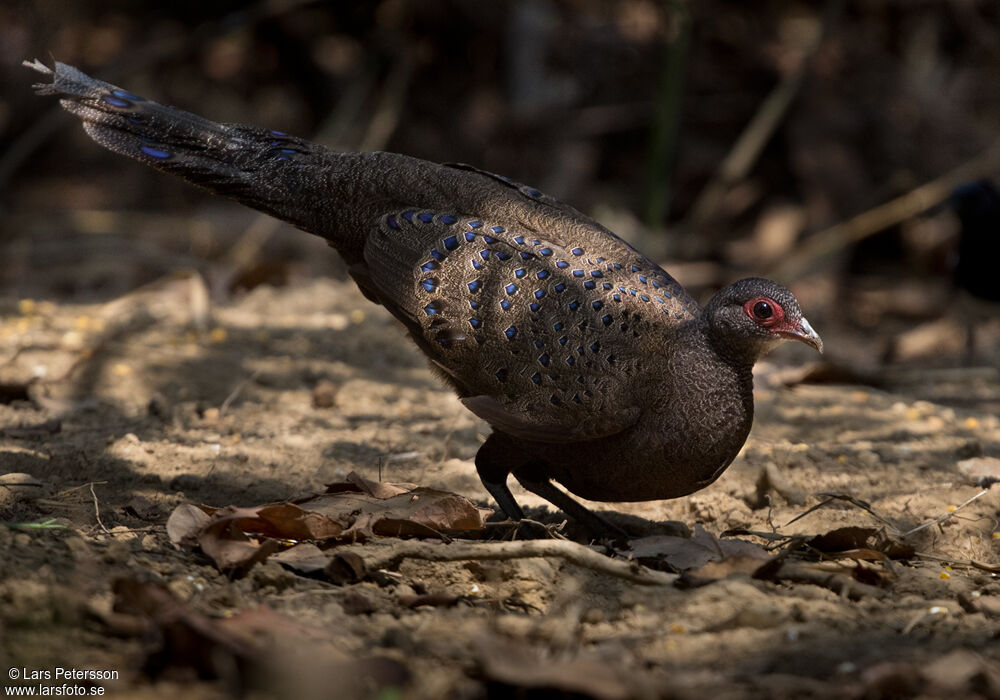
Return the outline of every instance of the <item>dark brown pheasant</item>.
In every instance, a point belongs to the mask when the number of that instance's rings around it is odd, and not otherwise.
[[[679,497],[711,484],[733,460],[749,433],[753,412],[751,368],[758,357],[783,339],[797,339],[821,351],[823,344],[786,288],[765,279],[744,279],[722,290],[702,310],[670,275],[592,219],[537,190],[466,165],[441,165],[391,153],[337,153],[278,131],[218,123],[146,100],[58,62],[52,71],[37,61],[24,64],[54,79],[35,86],[40,94],[57,95],[95,141],[107,148],[268,213],[328,240],[349,264],[351,274],[368,299],[383,305],[410,330],[410,335],[471,411],[490,423],[494,431],[475,457],[480,478],[510,518],[524,517],[506,484],[509,475],[597,532],[609,526],[553,484],[595,501],[638,501]]]

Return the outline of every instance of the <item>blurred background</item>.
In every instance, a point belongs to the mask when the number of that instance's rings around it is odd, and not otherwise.
[[[89,301],[110,299],[181,268],[196,269],[219,301],[263,284],[286,285],[317,276],[344,276],[339,260],[323,243],[91,144],[73,118],[29,89],[36,76],[19,65],[24,58],[57,59],[140,94],[220,121],[253,123],[307,137],[339,150],[389,150],[437,161],[462,161],[527,182],[587,212],[660,262],[700,299],[737,277],[760,273],[790,284],[827,343],[831,377],[869,379],[883,367],[991,367],[1000,364],[1000,317],[996,276],[1000,199],[989,181],[1000,169],[1000,4],[986,0],[857,0],[741,2],[718,0],[428,0],[193,2],[7,0],[0,13],[0,312],[17,314],[19,300]]]

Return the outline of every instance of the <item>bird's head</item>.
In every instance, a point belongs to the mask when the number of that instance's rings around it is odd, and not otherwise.
[[[823,341],[805,318],[795,297],[787,288],[770,280],[759,278],[747,278],[738,281],[718,292],[703,310],[702,317],[712,342],[727,352],[742,355],[753,361],[783,340],[798,340],[823,353]]]

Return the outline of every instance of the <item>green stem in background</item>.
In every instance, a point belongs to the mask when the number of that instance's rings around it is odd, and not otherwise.
[[[692,20],[688,3],[684,0],[677,0],[670,3],[674,33],[673,39],[667,47],[664,64],[655,98],[654,118],[648,151],[648,171],[644,210],[644,219],[647,226],[657,228],[663,225],[671,200],[671,180],[676,152],[680,119],[681,103],[685,71],[689,50],[692,26]]]

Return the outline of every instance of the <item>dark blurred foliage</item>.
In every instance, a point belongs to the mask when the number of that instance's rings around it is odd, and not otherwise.
[[[205,270],[227,265],[239,267],[237,279],[274,281],[295,274],[336,274],[336,261],[302,236],[261,234],[255,263],[232,252],[260,222],[253,215],[97,148],[50,101],[34,97],[22,58],[55,58],[134,91],[221,121],[240,121],[280,128],[343,149],[382,148],[438,161],[464,161],[528,182],[595,216],[660,259],[673,261],[683,282],[709,287],[746,272],[765,273],[812,233],[871,208],[984,153],[1000,136],[1000,3],[984,0],[866,0],[814,2],[698,0],[370,0],[362,3],[265,0],[256,3],[15,0],[0,5],[0,249],[4,258],[0,284],[9,294],[108,296],[185,264]],[[912,216],[812,267],[796,288],[805,305],[836,311],[847,288],[881,289],[911,280],[946,285],[958,219],[942,207],[929,215]],[[775,87],[795,79],[791,105],[766,134],[763,150],[695,222],[690,210]],[[899,305],[891,295],[862,297],[849,320],[870,327]]]

